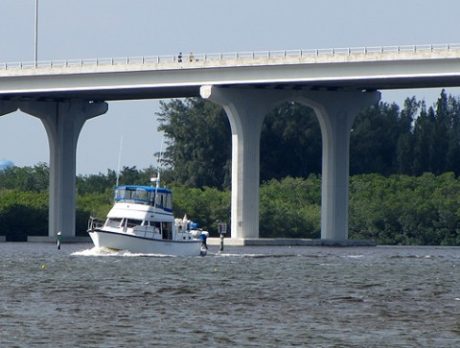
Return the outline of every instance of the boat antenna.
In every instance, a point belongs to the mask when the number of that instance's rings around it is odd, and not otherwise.
[[[154,198],[154,203],[153,205],[155,209],[157,205],[157,191],[160,186],[160,171],[163,149],[164,137],[162,137],[162,140],[160,149],[160,153],[158,154],[157,167],[157,177],[153,177],[149,180],[151,180],[151,182],[156,182]]]
[[[157,175],[158,179],[156,185],[157,183],[157,187],[159,187],[160,181],[160,174],[162,159],[163,155],[163,151],[164,137],[162,137],[162,139],[159,156],[158,155],[157,171]]]
[[[159,188],[160,184],[160,176],[161,164],[163,155],[163,151],[164,137],[162,137],[161,147],[160,148],[160,152],[158,153],[157,168],[157,176],[151,178],[151,182],[156,182],[156,188]]]
[[[119,154],[118,159],[118,163],[116,179],[116,187],[118,187],[119,183],[120,172],[121,160],[122,155],[123,139],[123,135],[121,135],[120,141]]]

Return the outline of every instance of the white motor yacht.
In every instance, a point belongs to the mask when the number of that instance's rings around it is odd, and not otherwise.
[[[172,192],[168,189],[159,187],[158,182],[156,187],[150,186],[127,185],[115,187],[115,204],[109,212],[105,222],[90,218],[88,226],[88,232],[96,247],[103,247],[118,250],[125,250],[136,253],[142,253],[184,256],[205,256],[207,249],[205,241],[209,233],[198,229],[196,224],[186,218],[180,219],[175,219],[172,210]]]

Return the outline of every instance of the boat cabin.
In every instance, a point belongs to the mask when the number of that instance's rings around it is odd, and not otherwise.
[[[172,230],[172,222],[162,221],[163,222],[157,221],[143,220],[127,218],[113,218],[107,218],[104,227],[119,229],[126,233],[126,232],[140,236],[145,238],[158,239],[173,239]]]

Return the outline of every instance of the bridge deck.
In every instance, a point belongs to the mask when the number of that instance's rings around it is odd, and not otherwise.
[[[16,100],[74,98],[96,100],[148,99],[199,96],[199,88],[203,85],[210,85],[284,89],[327,90],[366,90],[460,86],[460,44],[441,45],[378,47],[311,50],[252,52],[221,54],[184,54],[181,59],[177,56],[138,57],[49,61],[18,63],[0,63],[0,99]]]
[[[182,69],[251,66],[302,64],[335,63],[370,62],[381,61],[440,59],[460,58],[460,44],[443,44],[438,45],[387,46],[375,47],[339,48],[323,49],[247,52],[203,54],[184,54],[180,61],[177,55],[162,56],[74,59],[64,60],[53,60],[33,62],[20,62],[0,63],[0,77],[40,75],[111,72]]]

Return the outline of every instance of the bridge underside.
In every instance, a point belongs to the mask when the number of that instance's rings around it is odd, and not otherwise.
[[[409,78],[402,80],[398,78],[368,78],[364,80],[358,79],[350,81],[334,80],[307,82],[260,83],[242,84],[223,84],[219,86],[224,89],[231,89],[293,91],[302,91],[306,92],[313,91],[368,91],[423,88],[443,88],[460,86],[460,72],[458,76],[449,76],[441,78],[436,78],[432,76],[425,76]],[[86,90],[82,89],[58,91],[44,91],[12,92],[1,94],[0,100],[7,101],[56,101],[77,100],[102,101],[156,99],[162,99],[200,97],[201,84],[192,86],[166,86],[126,87],[122,89],[104,88]]]

